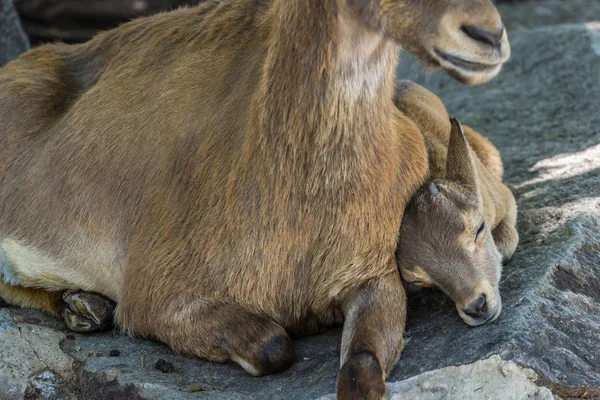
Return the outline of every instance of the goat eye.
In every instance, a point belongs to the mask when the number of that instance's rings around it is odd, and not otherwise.
[[[475,241],[477,241],[480,237],[484,231],[485,227],[485,222],[482,222],[477,231],[475,237]]]

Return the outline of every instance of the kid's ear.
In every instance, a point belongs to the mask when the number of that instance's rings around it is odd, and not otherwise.
[[[480,190],[477,172],[472,152],[466,139],[461,125],[454,117],[450,117],[451,127],[451,132],[449,140],[446,168],[446,179],[459,184],[472,194],[480,198]]]

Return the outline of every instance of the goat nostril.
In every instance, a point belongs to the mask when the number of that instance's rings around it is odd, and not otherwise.
[[[482,293],[477,299],[471,306],[463,308],[463,312],[470,317],[478,319],[485,318],[488,308],[487,306],[486,295]]]
[[[487,307],[486,296],[483,294],[479,296],[475,305],[475,310],[478,314],[482,314],[486,312],[487,311]]]
[[[499,46],[504,33],[504,26],[495,32],[491,32],[479,27],[471,25],[463,25],[461,28],[462,31],[473,39],[482,42],[489,44],[493,46]]]

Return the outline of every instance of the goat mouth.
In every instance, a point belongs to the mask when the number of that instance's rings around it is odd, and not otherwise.
[[[492,72],[496,69],[502,64],[498,63],[492,64],[466,60],[457,56],[444,52],[434,47],[434,52],[443,67],[445,63],[450,64],[457,69],[477,73],[488,73]]]
[[[479,319],[469,318],[468,320],[464,317],[462,313],[461,312],[461,317],[466,324],[472,327],[477,327],[495,321],[500,315],[502,310],[502,306],[501,305],[496,308],[496,309],[494,313],[489,316],[485,319]]]
[[[495,321],[500,315],[502,310],[502,307],[497,307],[497,308],[494,314],[493,314],[484,321],[483,323],[487,323]]]

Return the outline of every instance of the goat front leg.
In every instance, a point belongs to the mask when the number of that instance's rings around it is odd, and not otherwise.
[[[294,360],[293,343],[284,328],[267,317],[253,312],[235,304],[229,304],[200,299],[186,300],[182,297],[174,296],[174,300],[164,308],[151,313],[152,318],[145,318],[145,311],[138,311],[126,299],[120,302],[117,317],[122,327],[165,342],[176,352],[216,361],[232,360],[254,376],[261,376],[280,372],[290,367]]]
[[[516,249],[519,239],[518,233],[515,227],[503,219],[493,230],[492,234],[495,243],[498,250],[502,256],[502,262],[507,263],[512,257]]]
[[[382,399],[386,391],[385,380],[392,367],[396,364],[404,345],[403,337],[406,317],[406,297],[398,269],[394,268],[394,272],[372,281],[368,284],[347,293],[342,300],[342,307],[345,317],[341,348],[341,367],[337,380],[337,399]]]
[[[506,195],[508,207],[507,212],[504,218],[492,231],[492,235],[497,248],[502,256],[502,262],[507,263],[512,257],[518,244],[519,238],[518,231],[516,230],[517,208],[515,200],[507,187],[508,195]]]
[[[81,291],[68,290],[64,291],[50,291],[42,289],[25,287],[17,285],[10,285],[0,280],[0,299],[11,305],[43,311],[63,319],[66,325],[70,330],[78,332],[90,332],[106,330],[112,327],[115,303],[106,297],[99,294]]]

